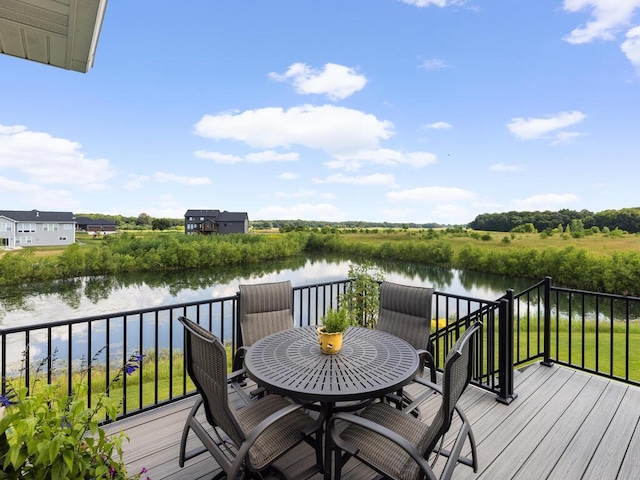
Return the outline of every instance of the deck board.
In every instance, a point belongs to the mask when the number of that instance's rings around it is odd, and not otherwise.
[[[477,474],[467,467],[459,465],[452,476],[455,480],[478,479],[549,479],[553,480],[592,479],[627,479],[639,477],[640,459],[640,389],[563,367],[534,364],[515,374],[515,391],[518,395],[509,406],[497,402],[495,395],[471,386],[459,401],[471,423],[478,447],[480,469]],[[130,436],[130,443],[125,443],[125,460],[132,475],[144,466],[153,480],[197,480],[211,477],[220,469],[210,455],[204,454],[190,460],[184,468],[178,467],[179,444],[183,426],[194,399],[187,399],[149,412],[124,419],[107,426],[108,431],[123,430]],[[311,472],[315,459],[313,450],[305,443],[279,459],[278,465],[284,468],[293,479],[322,480],[321,474]],[[369,480],[376,477],[371,470],[352,459],[343,471],[343,480]],[[420,409],[423,421],[428,421],[438,407],[439,399],[435,396]],[[434,469],[438,475],[444,465],[444,459],[438,459]],[[189,447],[198,446],[197,438],[190,437]],[[450,432],[447,443],[452,442],[455,435]],[[452,429],[459,427],[459,420],[454,420]]]

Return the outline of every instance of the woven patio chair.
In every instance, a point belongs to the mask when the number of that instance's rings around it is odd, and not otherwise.
[[[442,395],[441,406],[429,426],[408,413],[416,407],[432,393],[427,392],[404,410],[399,410],[384,402],[375,403],[366,408],[358,415],[346,413],[337,413],[330,419],[328,429],[336,450],[336,478],[340,478],[342,467],[351,456],[355,457],[387,478],[401,480],[436,479],[432,468],[439,454],[448,457],[440,479],[450,479],[458,462],[472,467],[475,473],[478,469],[476,445],[469,421],[456,403],[468,385],[472,376],[474,336],[481,330],[482,322],[476,322],[467,329],[448,353],[445,363],[442,387],[421,378],[415,380]],[[444,437],[450,428],[454,409],[462,422],[451,452],[442,448]],[[471,458],[460,456],[467,437],[471,448]],[[335,427],[337,421],[347,422],[347,427],[339,434]],[[433,451],[437,454],[430,465],[428,461]]]
[[[380,284],[380,305],[376,328],[401,338],[413,346],[417,351],[420,357],[419,376],[423,374],[425,364],[429,368],[431,382],[436,383],[436,376],[435,363],[432,354],[429,350],[429,339],[431,324],[431,311],[433,288],[402,285],[385,281]]]
[[[208,450],[223,470],[215,478],[263,478],[257,473],[269,469],[276,470],[286,478],[286,473],[277,469],[273,464],[279,457],[304,440],[315,448],[318,468],[322,465],[321,424],[304,412],[302,405],[293,404],[282,396],[270,394],[257,398],[252,398],[242,391],[242,387],[235,381],[243,372],[235,372],[227,375],[226,350],[220,340],[207,330],[185,317],[180,317],[179,321],[183,324],[185,336],[185,359],[188,373],[201,396],[192,409],[187,419],[183,432],[178,465],[183,466],[186,461]],[[191,429],[205,446],[186,453],[186,440]],[[196,417],[196,412],[203,404],[207,421],[213,429],[211,435]],[[230,402],[230,390],[237,393],[238,401]]]
[[[276,332],[294,327],[293,308],[293,289],[290,281],[268,283],[239,285],[239,314],[240,334],[242,346],[238,348],[233,361],[233,370],[239,370],[243,368],[244,357],[248,348],[259,339]]]

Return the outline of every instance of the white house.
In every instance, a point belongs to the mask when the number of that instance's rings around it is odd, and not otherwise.
[[[28,211],[16,211],[0,210],[0,246],[8,247],[37,246],[62,246],[71,244],[75,242],[75,226],[76,222],[74,214],[70,212],[45,212],[36,210]]]

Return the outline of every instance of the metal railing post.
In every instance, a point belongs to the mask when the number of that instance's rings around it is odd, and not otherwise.
[[[508,289],[504,297],[500,300],[499,313],[498,351],[499,361],[499,385],[500,391],[496,401],[508,405],[517,397],[513,390],[514,367],[513,356],[514,342],[513,313],[514,293],[512,289]]]
[[[551,277],[547,276],[544,280],[544,358],[541,364],[547,366],[552,366],[551,355]]]

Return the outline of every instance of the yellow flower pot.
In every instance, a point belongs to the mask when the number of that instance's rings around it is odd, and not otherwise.
[[[324,331],[324,327],[320,327],[317,329],[318,335],[318,339],[321,351],[326,354],[336,354],[340,352],[342,346],[343,336],[343,332],[327,333]]]

